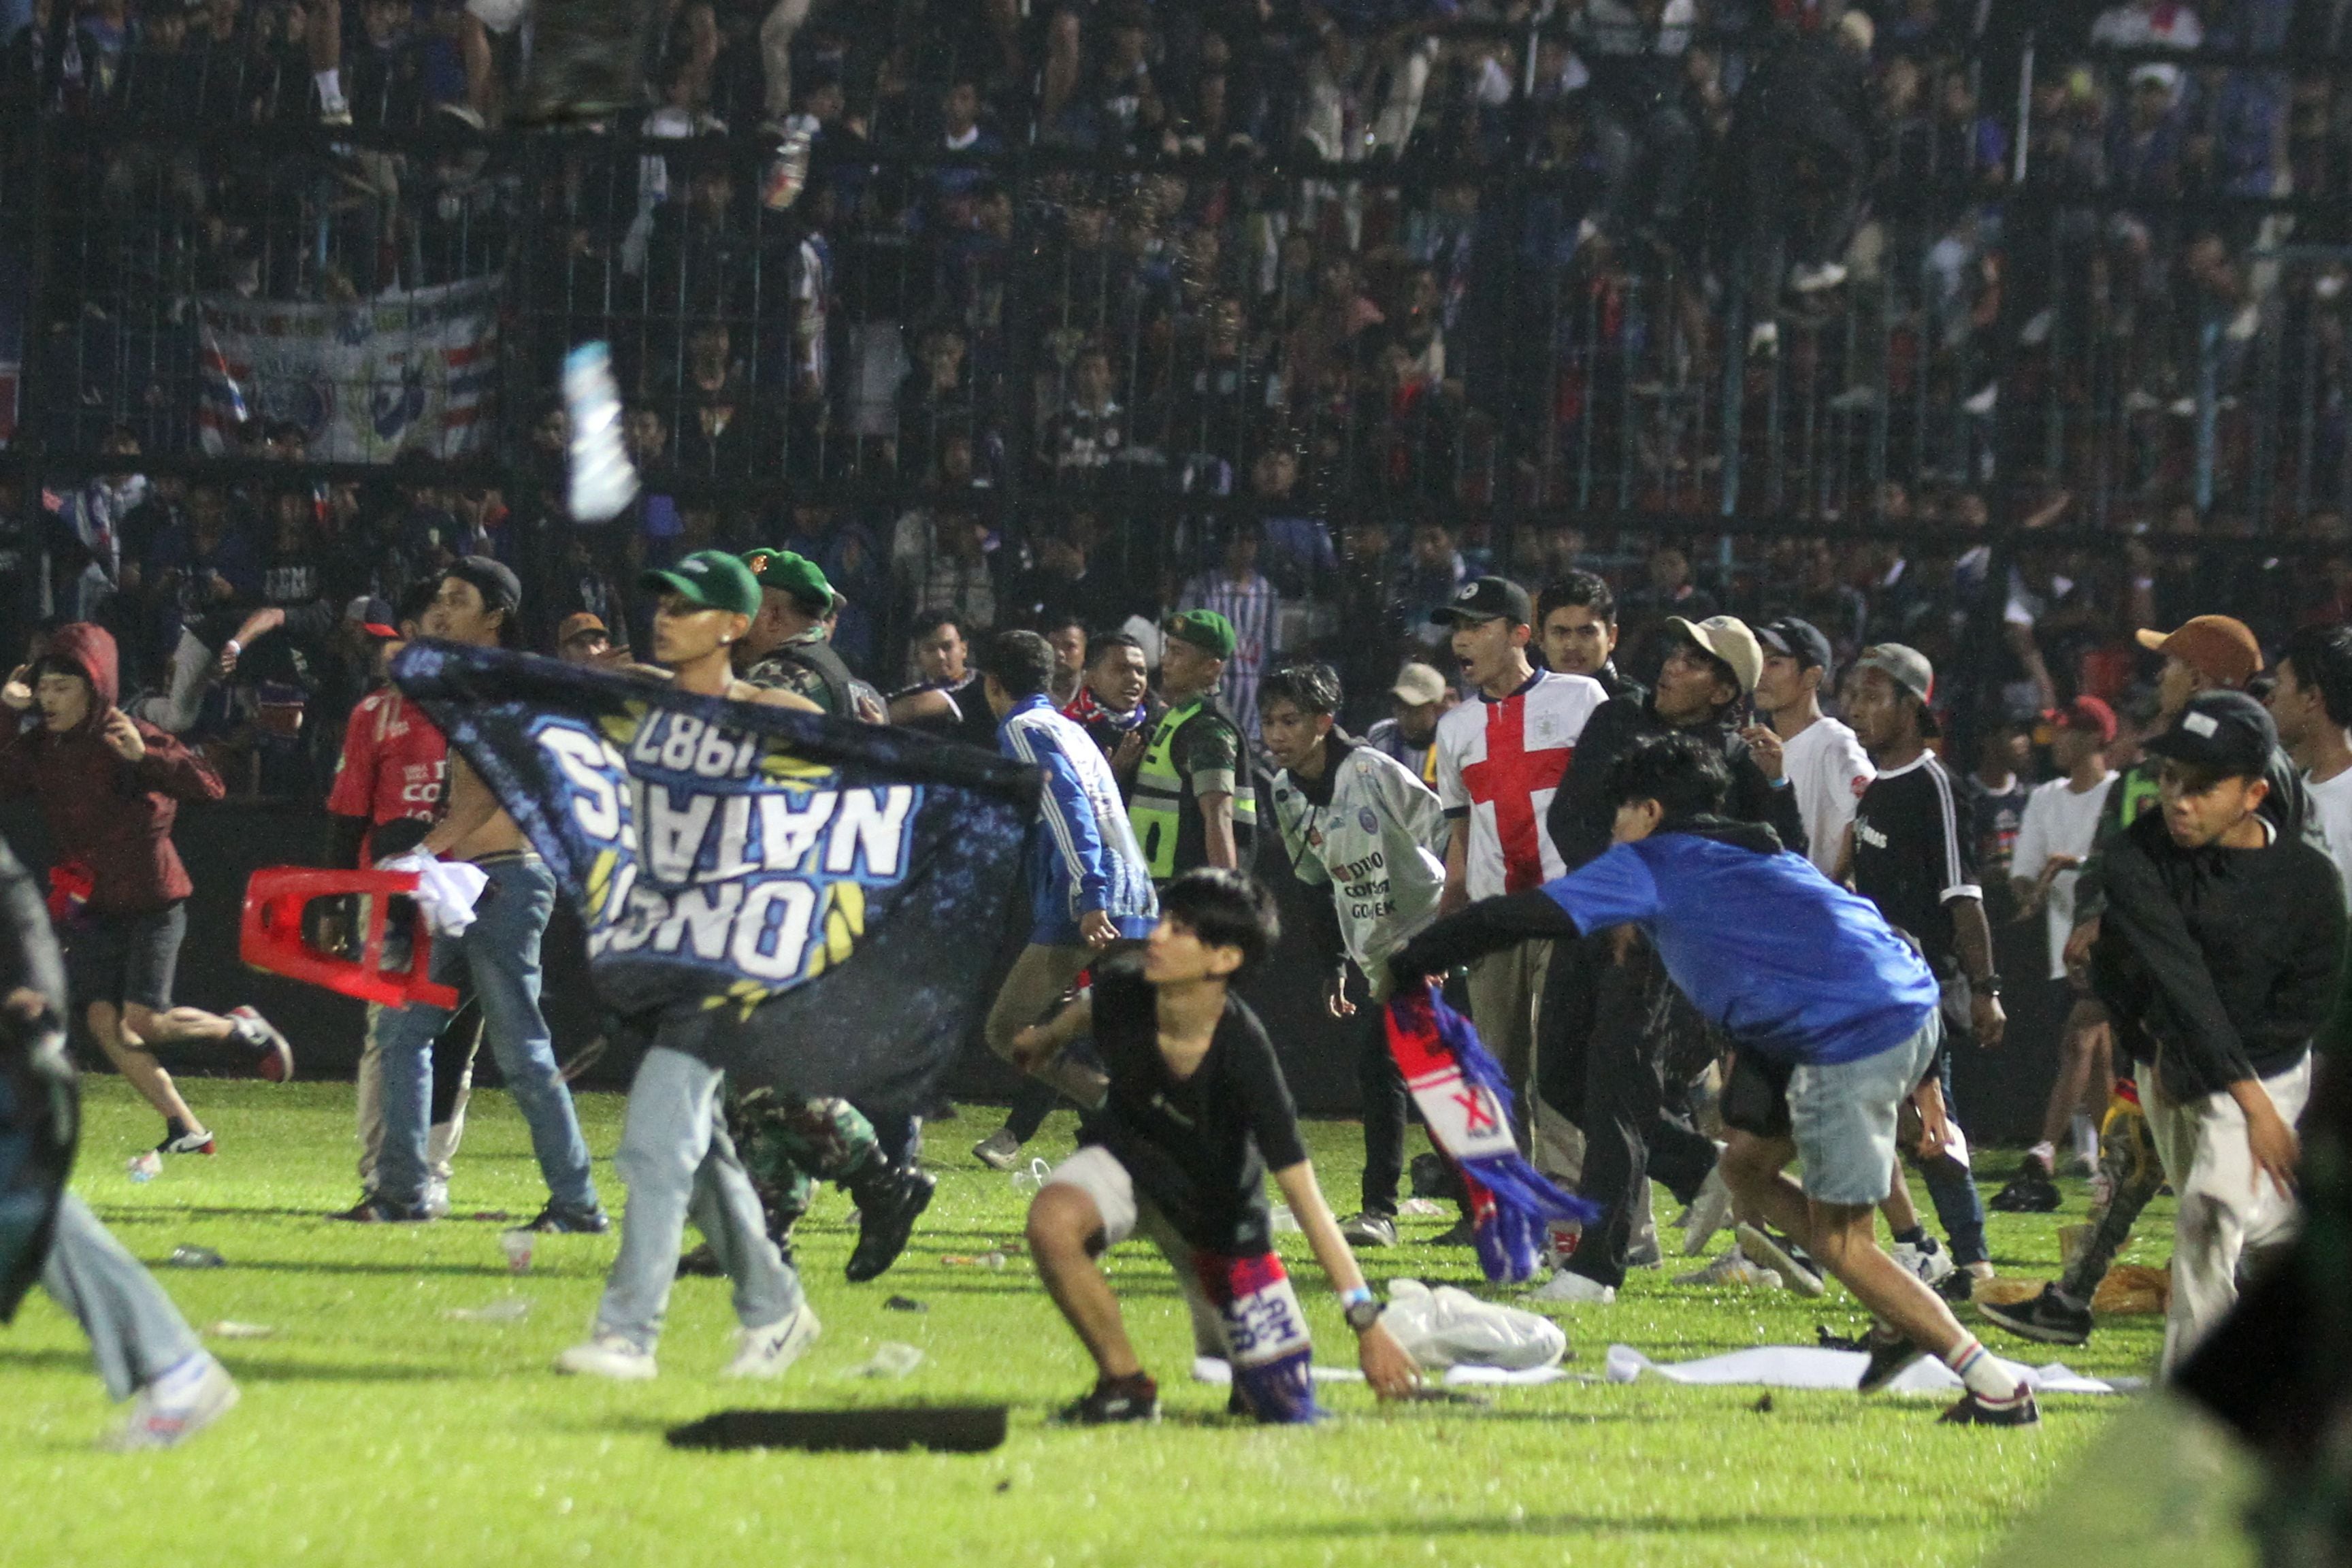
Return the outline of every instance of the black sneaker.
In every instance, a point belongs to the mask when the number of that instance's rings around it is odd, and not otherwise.
[[[723,1277],[724,1271],[709,1242],[703,1242],[681,1256],[677,1271],[681,1276],[713,1278]]]
[[[551,1202],[530,1221],[520,1228],[541,1234],[606,1234],[613,1228],[610,1217],[600,1206],[586,1210]]]
[[[1977,1302],[1979,1313],[2010,1332],[2038,1342],[2080,1347],[2088,1342],[2095,1321],[2089,1309],[2066,1302],[2053,1287],[2047,1285],[2036,1295],[2013,1303]]]
[[[2031,1392],[2021,1391],[2014,1402],[1999,1405],[1988,1405],[1972,1393],[1967,1394],[1939,1416],[1939,1424],[1971,1425],[2011,1427],[2032,1427],[2040,1425],[2038,1406]]]
[[[431,1216],[422,1205],[406,1206],[391,1204],[373,1194],[366,1194],[353,1208],[329,1215],[331,1220],[352,1223],[373,1224],[415,1224],[429,1222]]]
[[[1062,1409],[1057,1418],[1065,1424],[1097,1425],[1157,1421],[1159,1415],[1156,1382],[1147,1373],[1118,1379],[1101,1378],[1089,1394]]]
[[[1470,1216],[1464,1215],[1451,1227],[1431,1239],[1427,1245],[1441,1247],[1471,1247],[1476,1245],[1475,1227]]]
[[[895,1263],[907,1246],[918,1219],[932,1200],[937,1179],[918,1168],[908,1167],[898,1173],[887,1186],[859,1195],[859,1237],[845,1268],[845,1279],[854,1284],[878,1278]]]
[[[1989,1201],[1988,1207],[1998,1212],[2043,1214],[2054,1212],[2061,1206],[2062,1195],[2048,1169],[2038,1161],[2029,1158],[2021,1168],[2019,1173]]]
[[[1924,1358],[1927,1352],[1906,1337],[1900,1335],[1884,1336],[1874,1328],[1867,1341],[1868,1362],[1856,1386],[1857,1393],[1867,1395],[1882,1391],[1909,1367]]]

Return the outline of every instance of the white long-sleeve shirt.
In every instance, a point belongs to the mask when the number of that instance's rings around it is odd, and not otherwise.
[[[1346,750],[1330,774],[1329,803],[1317,805],[1287,771],[1277,773],[1272,791],[1275,814],[1296,874],[1304,883],[1330,886],[1347,952],[1379,991],[1384,986],[1387,958],[1434,919],[1446,878],[1443,851],[1451,829],[1436,794],[1392,758],[1362,743]]]

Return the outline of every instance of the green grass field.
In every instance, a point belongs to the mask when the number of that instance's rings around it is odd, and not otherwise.
[[[732,1323],[722,1281],[680,1280],[655,1384],[616,1387],[555,1378],[549,1359],[583,1331],[614,1239],[544,1237],[531,1273],[509,1277],[488,1209],[527,1218],[544,1195],[519,1120],[502,1093],[478,1095],[457,1173],[458,1218],[425,1227],[348,1227],[320,1217],[355,1196],[349,1085],[192,1084],[224,1150],[133,1185],[123,1162],[155,1137],[155,1122],[115,1079],[90,1079],[79,1189],[139,1257],[158,1264],[183,1242],[216,1248],[227,1268],[158,1272],[193,1324],[267,1324],[268,1339],[209,1341],[243,1384],[243,1405],[185,1450],[120,1458],[89,1448],[111,1415],[73,1324],[37,1291],[0,1343],[0,1562],[47,1564],[386,1563],[1008,1564],[1627,1563],[1895,1565],[1979,1562],[2130,1401],[2053,1397],[2038,1434],[1940,1429],[1935,1402],[1777,1392],[1762,1411],[1756,1392],[1599,1382],[1612,1340],[1665,1360],[1859,1329],[1853,1300],[1676,1288],[1642,1270],[1616,1306],[1563,1310],[1580,1381],[1494,1393],[1491,1405],[1379,1409],[1360,1385],[1325,1390],[1340,1418],[1314,1430],[1259,1430],[1223,1416],[1223,1393],[1188,1382],[1189,1334],[1165,1265],[1141,1246],[1115,1254],[1111,1271],[1168,1411],[1158,1427],[1075,1432],[1046,1422],[1091,1376],[1018,1251],[1021,1198],[965,1152],[997,1115],[983,1107],[932,1131],[940,1195],[900,1266],[874,1285],[846,1286],[847,1204],[829,1194],[802,1231],[801,1256],[824,1335],[782,1382],[749,1390],[715,1382]],[[665,1447],[664,1429],[725,1406],[973,1400],[1010,1403],[1013,1436],[991,1455],[686,1455]],[[2159,1340],[2156,1319],[2124,1319],[2063,1360],[2092,1373],[2144,1374]],[[1994,1216],[1994,1252],[2002,1273],[2048,1273],[2055,1252],[2051,1218]],[[1372,1277],[1474,1283],[1472,1255],[1412,1244],[1366,1258]],[[1284,1237],[1326,1362],[1352,1363],[1352,1343],[1298,1237]],[[1309,1128],[1326,1193],[1351,1209],[1361,1145],[1352,1123]],[[916,1344],[926,1360],[902,1382],[856,1376],[882,1341]],[[621,1101],[591,1094],[580,1105],[593,1148],[614,1147]],[[2169,1202],[2151,1213],[2131,1258],[2163,1261]],[[530,1304],[520,1321],[465,1321],[446,1314],[515,1298]],[[941,1262],[994,1246],[1014,1254],[1002,1272]],[[1987,1342],[2012,1359],[2052,1359],[1986,1325]],[[1058,1120],[1033,1150],[1058,1158],[1070,1136]],[[1433,1217],[1405,1222],[1416,1243],[1444,1225]],[[922,1314],[884,1309],[893,1294],[924,1302]],[[608,1203],[623,1195],[600,1160]]]

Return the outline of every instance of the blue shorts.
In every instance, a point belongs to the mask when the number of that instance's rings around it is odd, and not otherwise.
[[[1902,1044],[1873,1056],[1842,1063],[1796,1066],[1785,1088],[1790,1131],[1802,1163],[1802,1186],[1808,1197],[1822,1203],[1862,1206],[1875,1205],[1889,1194],[1897,1151],[1897,1119],[1901,1105],[1929,1073],[1944,1037],[1939,1013],[1930,1013],[1920,1029]]]

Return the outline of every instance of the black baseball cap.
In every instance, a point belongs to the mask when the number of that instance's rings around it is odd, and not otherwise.
[[[473,584],[480,594],[488,608],[514,610],[520,607],[522,595],[520,579],[512,570],[494,558],[479,555],[469,555],[460,558],[444,570],[444,578],[453,576]]]
[[[1801,668],[1819,668],[1828,672],[1832,667],[1832,650],[1827,637],[1810,622],[1796,616],[1780,616],[1753,628],[1758,640],[1767,650],[1797,658]]]
[[[1462,623],[1505,619],[1515,626],[1532,624],[1532,600],[1525,589],[1506,578],[1487,574],[1473,580],[1458,589],[1452,602],[1431,612],[1430,624],[1449,626]]]
[[[2257,701],[2242,692],[2218,689],[2193,696],[2168,731],[2143,742],[2145,751],[2216,777],[2265,776],[2277,743],[2277,731],[2270,713]]]

